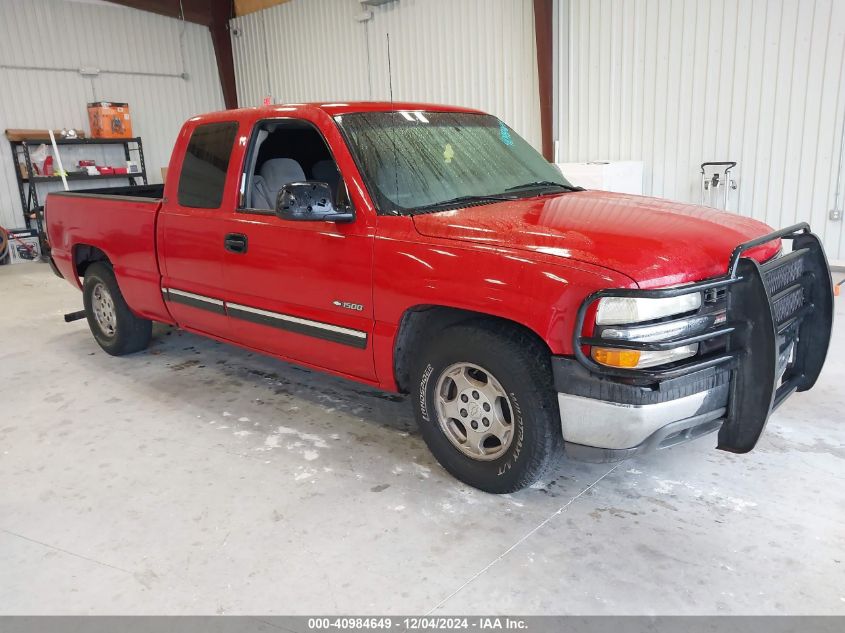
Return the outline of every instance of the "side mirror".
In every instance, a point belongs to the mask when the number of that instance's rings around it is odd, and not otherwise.
[[[309,221],[350,222],[354,220],[354,213],[350,211],[339,211],[334,208],[332,191],[329,184],[324,182],[297,182],[284,185],[278,194],[276,205],[276,215],[285,220]]]

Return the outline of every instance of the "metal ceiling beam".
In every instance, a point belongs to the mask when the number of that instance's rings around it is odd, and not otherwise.
[[[224,99],[225,107],[229,109],[237,107],[237,98],[231,37],[228,22],[233,15],[233,0],[132,0],[109,0],[117,4],[166,16],[181,19],[208,27],[210,31],[215,53],[220,81]]]
[[[542,149],[543,156],[551,163],[554,159],[553,124],[553,88],[554,84],[553,35],[553,0],[534,0],[533,4],[534,10],[537,62],[539,85],[540,113]]]
[[[181,18],[184,9],[184,20],[207,26],[211,25],[211,5],[220,3],[213,0],[181,0],[155,0],[109,0],[113,3],[162,15],[175,18]],[[231,4],[227,0],[223,0],[223,4]]]
[[[289,1],[291,0],[234,0],[235,6],[235,15],[240,16],[245,15],[269,8]]]

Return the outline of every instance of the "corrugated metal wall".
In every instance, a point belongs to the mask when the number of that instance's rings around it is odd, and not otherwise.
[[[230,22],[234,30],[233,43],[239,106],[260,105],[264,97],[271,95],[276,103],[365,99],[369,97],[366,56],[366,24],[355,21],[354,16],[362,10],[357,0],[292,0],[283,4],[234,19]]]
[[[806,219],[822,237],[831,258],[845,258],[843,223],[827,219],[833,204],[845,104],[845,2],[840,0],[561,0],[557,14],[559,76],[557,102],[566,119],[558,121],[559,160],[644,160],[646,194],[688,201],[699,201],[698,164],[712,160],[737,160],[739,189],[730,209],[764,220],[777,228]]]
[[[361,23],[354,19],[363,10],[358,0],[294,0],[231,21],[238,34],[233,38],[240,105],[256,105],[269,94],[278,102],[373,99],[384,100],[390,98],[386,36],[389,32],[394,99],[446,103],[480,108],[502,118],[534,145],[540,145],[539,103],[532,1],[528,0],[399,0],[373,9],[373,18]]]
[[[86,103],[97,99],[130,103],[134,133],[143,139],[150,181],[161,182],[160,168],[167,165],[174,140],[184,120],[200,112],[222,109],[223,103],[210,34],[207,28],[140,11],[115,6],[53,0],[2,0],[0,34],[0,128],[80,128],[88,132]],[[9,145],[4,135],[0,141],[0,223],[7,227],[23,226],[20,202]],[[84,153],[115,162],[123,160],[122,151],[107,155],[89,148]],[[74,69],[90,67],[113,71],[85,79]],[[75,188],[124,184],[118,180],[72,183]],[[61,184],[39,185],[39,196]],[[41,70],[37,68],[68,68],[68,71]],[[73,150],[67,150],[72,161],[76,157]],[[188,80],[178,76],[186,71]]]
[[[539,97],[533,6],[532,0],[399,0],[376,10],[370,28],[371,73],[374,95],[379,99],[389,98],[386,35],[390,33],[390,47],[394,98],[445,103],[479,108],[500,117],[536,147],[540,147]]]

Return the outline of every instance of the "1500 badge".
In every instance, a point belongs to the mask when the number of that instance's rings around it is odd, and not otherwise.
[[[363,311],[363,305],[354,303],[346,302],[337,300],[333,300],[333,305],[347,309],[357,311]]]

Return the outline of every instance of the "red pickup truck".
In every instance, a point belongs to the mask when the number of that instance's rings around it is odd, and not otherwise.
[[[55,272],[82,290],[90,330],[104,351],[118,355],[145,349],[155,320],[391,391],[411,393],[423,438],[445,469],[464,482],[489,492],[508,493],[535,482],[560,451],[585,460],[612,461],[718,431],[718,448],[739,453],[752,450],[772,410],[793,392],[811,388],[822,367],[830,338],[833,302],[829,269],[820,242],[805,224],[774,232],[755,220],[692,205],[577,188],[502,121],[476,110],[412,103],[331,103],[250,108],[196,116],[184,124],[172,155],[166,185],[49,194],[45,211]]]

